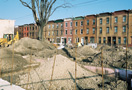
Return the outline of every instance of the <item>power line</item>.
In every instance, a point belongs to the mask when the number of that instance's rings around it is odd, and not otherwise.
[[[88,2],[79,3],[72,6],[74,6],[86,4],[98,1],[99,0],[90,0],[92,1],[86,1]]]

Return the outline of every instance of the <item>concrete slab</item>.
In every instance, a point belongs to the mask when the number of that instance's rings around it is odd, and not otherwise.
[[[18,86],[14,85],[11,86],[9,82],[2,79],[0,79],[0,90],[26,90]]]

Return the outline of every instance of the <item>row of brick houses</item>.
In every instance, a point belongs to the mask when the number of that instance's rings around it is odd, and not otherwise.
[[[56,21],[49,22],[46,27],[46,38],[48,38],[48,40],[54,43],[53,41],[57,40],[60,41],[55,43],[75,43],[80,42],[83,44],[93,43],[97,43],[104,44],[102,43],[109,44],[126,44],[127,36],[127,30],[128,32],[128,44],[132,44],[132,10],[119,10],[121,11],[117,11],[110,13],[111,12],[102,13],[95,15],[80,16],[79,17],[71,18],[64,19],[62,23],[61,21],[61,29],[55,26],[60,24],[55,23]],[[57,34],[53,36],[59,36],[55,38],[49,38],[54,35],[50,34],[47,33],[55,32],[57,32],[55,31],[62,33],[58,35],[59,34]],[[52,27],[53,26],[55,27]]]
[[[96,15],[92,15],[82,16],[71,18],[60,19],[52,21],[49,21],[45,28],[44,29],[44,37],[52,43],[71,44],[78,43],[76,42],[81,42],[82,44],[95,43],[104,44],[102,43],[109,44],[126,44],[127,36],[127,30],[128,32],[128,44],[132,44],[132,10],[119,10],[121,11],[117,11],[110,13],[111,12],[101,13]],[[36,39],[38,36],[38,30],[39,30],[36,24],[30,24],[26,25],[18,26],[18,30],[20,34],[20,38],[25,37],[30,37]]]
[[[39,38],[38,37],[38,35],[39,29],[37,25],[33,23],[29,24],[27,24],[16,27],[15,26],[14,33],[15,35],[18,30],[19,33],[19,38],[28,37],[35,39]]]

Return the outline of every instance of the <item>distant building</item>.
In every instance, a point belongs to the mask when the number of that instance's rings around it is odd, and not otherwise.
[[[56,38],[55,40],[56,37],[55,32],[55,25],[54,21],[49,21],[46,26],[46,27],[44,31],[44,37],[46,37],[46,39],[52,43],[55,43]]]
[[[105,13],[101,13],[97,15],[97,43],[102,44],[106,44],[106,43],[110,45],[112,43],[112,39],[111,39],[113,35],[111,34],[113,33],[112,28],[112,13],[107,12]]]
[[[64,20],[63,19],[59,19],[54,21],[49,21],[47,25],[46,24],[46,28],[44,28],[44,38],[45,36],[47,40],[53,43],[62,43],[63,33],[64,29],[63,31],[63,24]]]
[[[20,39],[24,37],[29,37],[33,39],[37,39],[38,37],[38,35],[39,29],[37,25],[33,23],[29,24],[27,24],[15,27],[15,28],[14,34],[16,35],[17,30],[19,33],[19,37]]]
[[[38,39],[39,35],[39,26],[38,28],[37,24],[33,23],[29,24],[28,25],[28,33],[29,35],[27,36],[33,39]]]
[[[102,13],[98,14],[97,19],[97,43],[103,44],[107,44],[112,45],[110,44],[117,45],[126,45],[127,35],[127,31],[129,32],[128,35],[128,44],[131,44],[131,39],[130,41],[131,37],[129,36],[132,36],[130,32],[132,30],[127,28],[130,26],[131,28],[131,25],[129,25],[131,21],[130,19],[129,21],[130,16],[129,15],[129,11],[127,10],[119,10],[121,11],[116,11],[112,13]]]
[[[84,17],[82,16],[78,17],[73,18],[73,43],[75,43],[82,42],[80,43],[84,44],[84,33],[85,35],[84,30]]]
[[[86,17],[85,15],[84,22],[84,42],[87,46],[88,43],[97,43],[96,39],[97,37],[96,38],[97,34],[97,27],[96,29],[97,25],[97,20],[95,19],[97,19],[96,15],[87,15]]]
[[[28,24],[24,24],[26,25],[23,25],[23,37],[29,37],[29,28]]]
[[[73,40],[73,35],[72,22],[72,18],[67,18],[65,19],[64,20],[64,24],[63,28],[64,26],[63,39],[63,43],[66,44],[72,44]]]
[[[14,27],[15,21],[14,20],[10,20],[0,19],[0,38],[3,38],[4,36],[4,34],[10,34],[14,35]]]

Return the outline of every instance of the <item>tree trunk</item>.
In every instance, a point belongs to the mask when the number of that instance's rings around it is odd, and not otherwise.
[[[43,30],[44,26],[42,25],[40,25],[39,28],[39,40],[41,41],[45,40],[43,38]]]

